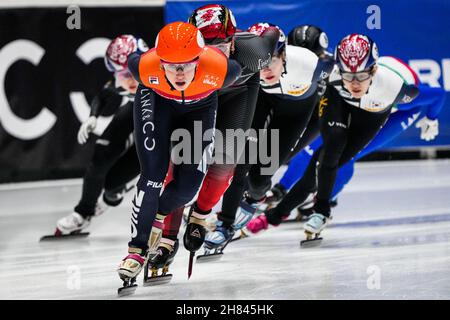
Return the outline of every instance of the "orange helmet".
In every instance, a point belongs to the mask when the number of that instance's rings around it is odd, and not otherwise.
[[[178,63],[187,62],[195,59],[203,52],[205,45],[204,39],[200,31],[192,24],[181,22],[173,22],[161,29],[156,39],[155,48],[156,46],[156,54],[163,60],[169,62]]]

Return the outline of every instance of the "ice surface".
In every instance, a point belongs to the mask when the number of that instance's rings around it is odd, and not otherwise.
[[[221,261],[195,264],[191,280],[187,279],[188,253],[182,247],[170,270],[175,276],[170,284],[152,287],[142,287],[142,274],[138,279],[139,287],[134,296],[119,299],[389,299],[450,299],[450,161],[407,161],[409,162],[358,163],[353,181],[339,198],[339,205],[333,212],[333,224],[322,233],[324,239],[321,248],[301,249],[298,243],[305,238],[299,223],[285,224],[229,245]],[[91,235],[85,239],[45,243],[37,242],[41,235],[53,233],[56,220],[71,211],[80,194],[80,180],[69,180],[56,183],[4,185],[0,187],[0,299],[117,299],[117,289],[121,284],[115,269],[125,255],[130,232],[130,194],[122,205],[95,219],[89,229]]]

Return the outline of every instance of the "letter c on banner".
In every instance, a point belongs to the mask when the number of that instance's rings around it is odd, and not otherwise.
[[[94,60],[98,58],[103,58],[107,48],[111,40],[107,38],[94,38],[87,41],[80,46],[76,52],[77,57],[86,65],[90,64]],[[84,92],[70,92],[70,100],[74,111],[80,123],[82,123],[89,118],[90,112],[90,106],[85,97]],[[113,116],[106,117],[101,115],[98,119],[96,128],[94,130],[94,134],[100,135],[106,128],[112,120]]]
[[[44,107],[37,116],[31,119],[23,119],[14,114],[9,105],[4,89],[4,83],[6,74],[11,65],[20,60],[25,60],[37,66],[45,52],[41,47],[32,41],[19,39],[9,43],[0,49],[0,84],[3,84],[0,88],[0,122],[4,129],[11,135],[19,139],[26,140],[30,140],[38,138],[46,133],[52,128],[56,121],[56,117],[51,111]]]

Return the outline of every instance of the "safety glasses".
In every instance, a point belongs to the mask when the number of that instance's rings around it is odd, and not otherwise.
[[[133,76],[129,70],[128,69],[124,69],[126,70],[119,71],[114,74],[117,80],[127,80],[133,78]]]
[[[193,71],[197,66],[199,62],[199,60],[198,59],[191,62],[183,63],[172,63],[161,60],[161,63],[163,67],[166,71],[173,72],[178,72],[178,70],[181,70],[181,72],[186,72]]]
[[[359,81],[357,82],[362,82],[367,80],[371,77],[372,73],[371,71],[361,71],[363,72],[358,72],[354,73],[350,72],[341,72],[341,75],[342,79],[347,81],[351,82],[354,80]]]

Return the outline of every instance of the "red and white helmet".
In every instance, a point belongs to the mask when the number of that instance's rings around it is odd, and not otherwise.
[[[207,44],[212,44],[216,41],[222,41],[226,40],[234,35],[236,31],[236,22],[232,11],[223,5],[215,4],[209,4],[196,9],[189,18],[188,22],[192,24],[198,28],[202,34]]]
[[[104,61],[107,69],[111,72],[116,72],[121,71],[127,69],[127,65],[128,57],[131,53],[138,51],[144,52],[148,50],[147,44],[141,39],[137,38],[132,35],[121,35],[111,41],[107,48]]]
[[[376,43],[366,35],[358,34],[351,34],[341,40],[335,50],[335,59],[341,71],[354,73],[365,70],[375,65],[379,55]]]
[[[287,42],[287,39],[284,32],[283,31],[279,26],[269,23],[264,22],[260,22],[255,24],[248,28],[248,32],[261,36],[264,32],[271,27],[274,27],[278,29],[280,34],[277,43],[275,50],[275,54],[279,54],[283,52],[285,50]]]

